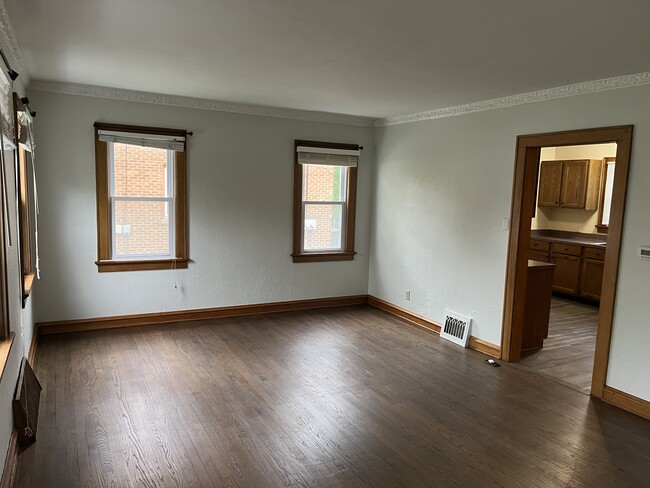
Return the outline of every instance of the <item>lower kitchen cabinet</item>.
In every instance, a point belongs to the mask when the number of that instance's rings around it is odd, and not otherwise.
[[[593,259],[583,258],[582,262],[580,291],[580,295],[586,298],[597,300],[600,300],[600,296],[603,278],[604,262],[599,260]]]
[[[581,262],[581,257],[553,253],[551,255],[550,262],[556,264],[556,267],[553,276],[553,290],[564,293],[575,295],[579,294],[580,284]]]

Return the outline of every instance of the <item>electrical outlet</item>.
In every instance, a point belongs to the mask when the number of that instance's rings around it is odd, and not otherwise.
[[[405,299],[408,301],[410,301],[411,297],[411,293],[410,290],[406,290],[405,293]]]

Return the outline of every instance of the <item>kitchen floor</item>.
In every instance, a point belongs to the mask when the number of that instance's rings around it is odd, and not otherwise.
[[[552,300],[549,324],[549,337],[545,339],[543,349],[526,353],[518,364],[524,368],[543,375],[578,390],[589,393],[591,384],[598,318],[598,306],[579,302],[554,296]]]

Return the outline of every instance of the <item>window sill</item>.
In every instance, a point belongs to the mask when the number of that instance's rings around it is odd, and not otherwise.
[[[334,252],[330,253],[312,253],[292,254],[293,260],[294,263],[313,262],[342,261],[354,260],[354,256],[356,255],[356,252]]]
[[[35,273],[31,273],[23,275],[23,298],[24,300],[28,298],[31,292],[33,284],[35,277]]]
[[[99,272],[141,271],[150,270],[161,270],[184,269],[188,267],[189,259],[153,259],[149,260],[115,260],[95,261]]]
[[[8,338],[4,340],[0,340],[0,379],[1,381],[5,368],[6,364],[10,354],[11,349],[15,336],[14,332],[10,332],[10,334]]]

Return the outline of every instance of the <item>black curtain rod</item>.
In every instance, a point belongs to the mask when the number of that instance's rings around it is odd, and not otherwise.
[[[4,52],[0,46],[0,55],[7,69],[7,73],[11,80],[14,81],[19,75],[17,72],[12,69]]]
[[[21,103],[25,106],[32,117],[35,117],[36,115],[36,111],[32,110],[31,109],[29,105],[29,98],[27,97],[21,97],[20,100]]]

